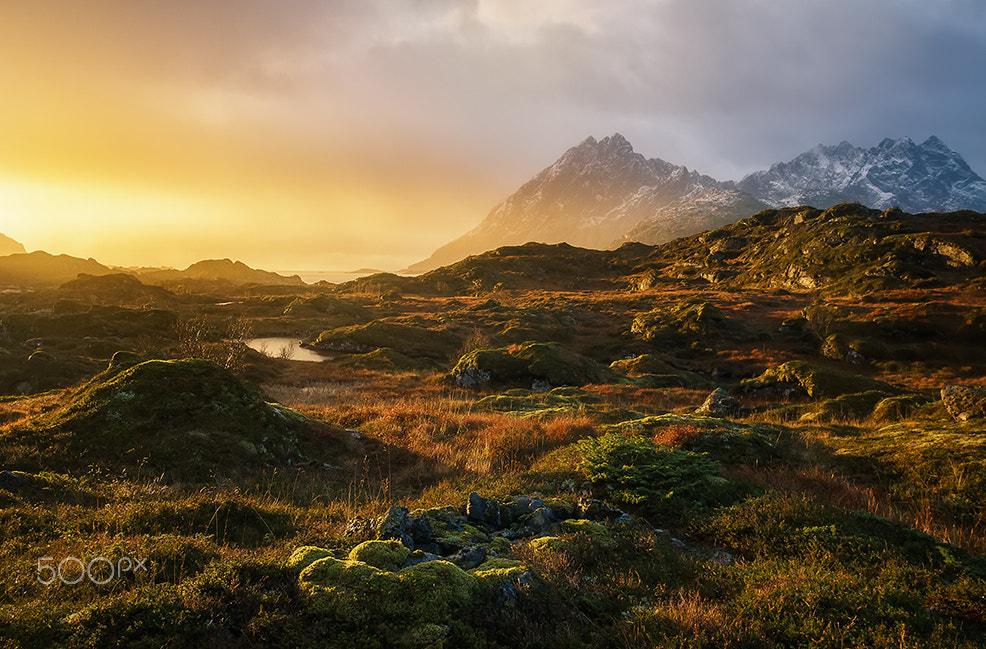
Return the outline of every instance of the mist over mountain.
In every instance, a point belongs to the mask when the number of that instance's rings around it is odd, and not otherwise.
[[[29,253],[19,252],[0,256],[0,286],[25,286],[34,287],[57,286],[83,276],[102,276],[121,273],[137,277],[144,284],[159,284],[189,280],[226,283],[235,285],[250,284],[273,285],[302,285],[303,281],[298,275],[286,276],[264,270],[251,268],[242,262],[227,259],[198,261],[184,270],[170,269],[123,269],[106,266],[91,258],[84,259],[64,254],[53,255],[42,250]]]
[[[0,257],[0,286],[55,286],[77,278],[80,274],[95,275],[105,275],[113,272],[110,268],[101,264],[92,258],[84,259],[62,254],[55,255],[42,251],[36,251],[29,253],[16,253]]]
[[[264,284],[269,285],[292,284],[304,284],[298,275],[284,276],[273,272],[252,268],[240,261],[234,261],[227,259],[202,260],[193,264],[184,270],[170,269],[139,273],[139,277],[143,282],[151,284],[159,284],[165,282],[191,279],[196,280],[223,281],[238,284]]]
[[[657,158],[647,159],[634,151],[630,143],[619,133],[599,140],[590,137],[568,151],[552,165],[543,170],[512,195],[495,207],[478,227],[436,251],[428,260],[412,266],[407,270],[416,272],[438,267],[491,248],[534,241],[549,243],[565,242],[580,247],[605,248],[639,222],[652,218],[661,210],[719,187],[720,183],[713,178]]]
[[[476,228],[436,250],[431,257],[406,269],[410,272],[423,272],[490,249],[533,241],[570,244],[590,248],[613,248],[630,241],[654,245],[726,225],[764,209],[807,204],[823,209],[842,202],[854,202],[880,209],[896,206],[913,213],[967,209],[986,212],[986,183],[963,159],[934,135],[918,146],[909,138],[887,139],[869,150],[844,142],[835,146],[819,146],[790,160],[750,174],[741,180],[721,182],[709,176],[656,158],[646,159],[619,133],[599,140],[588,137],[496,206]]]

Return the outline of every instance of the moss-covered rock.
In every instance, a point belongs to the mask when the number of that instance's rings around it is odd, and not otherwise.
[[[367,369],[389,371],[419,370],[434,367],[435,363],[426,359],[414,359],[389,347],[385,347],[365,353],[355,354],[339,362],[340,365],[348,367],[357,367]]]
[[[492,382],[509,383],[543,381],[552,386],[574,385],[579,386],[612,378],[610,372],[594,360],[571,351],[556,343],[527,342],[514,351],[508,348],[474,350],[462,356],[451,371],[450,376],[459,386],[468,387]]]
[[[287,316],[300,317],[323,317],[332,315],[339,316],[347,316],[353,320],[367,320],[370,316],[369,312],[360,305],[323,295],[312,297],[299,297],[290,302],[284,309],[283,314]]]
[[[532,539],[529,543],[529,547],[536,553],[564,552],[571,548],[571,542],[567,539],[556,536],[542,536]]]
[[[489,586],[525,578],[529,573],[526,567],[521,561],[503,558],[490,558],[479,566],[469,571],[469,573]]]
[[[844,360],[854,364],[860,365],[876,359],[888,358],[890,353],[887,347],[878,341],[867,338],[855,338],[839,333],[828,336],[824,341],[820,350],[823,356],[835,360]]]
[[[412,552],[399,541],[391,539],[389,540],[372,540],[359,544],[350,551],[349,556],[350,560],[363,562],[384,571],[398,571]]]
[[[780,365],[769,368],[758,377],[744,380],[742,384],[745,391],[754,392],[761,390],[782,389],[786,386],[792,387],[813,398],[834,397],[841,395],[871,391],[880,391],[890,395],[900,391],[886,383],[841,370],[816,365],[803,361],[790,361]]]
[[[375,320],[364,325],[356,325],[323,331],[311,341],[310,345],[313,349],[349,353],[365,353],[384,348],[389,348],[408,356],[444,360],[450,357],[461,344],[461,338],[451,331],[386,320]]]
[[[895,423],[912,416],[918,408],[931,403],[931,399],[921,395],[903,395],[884,398],[875,405],[870,416],[871,420],[878,423]]]
[[[649,389],[676,388],[680,387],[695,388],[705,388],[712,385],[709,381],[695,373],[676,369],[655,355],[651,354],[643,354],[636,357],[614,361],[609,366],[612,370],[626,374],[628,378],[621,380],[626,384]]]
[[[776,455],[775,440],[784,433],[783,427],[766,424],[745,424],[721,418],[694,414],[668,414],[656,415],[600,426],[600,430],[607,433],[617,433],[627,436],[642,436],[658,439],[670,432],[682,439],[682,448],[706,453],[723,461],[734,461],[741,459],[748,461],[766,460]]]
[[[635,317],[630,331],[646,341],[674,341],[707,339],[717,336],[735,336],[745,334],[745,329],[741,324],[726,317],[719,308],[707,302],[693,300],[684,302],[670,308],[661,307]]]
[[[314,546],[302,546],[294,550],[286,562],[286,567],[294,569],[303,570],[316,561],[323,558],[333,556],[332,552],[326,549]]]
[[[587,535],[595,544],[603,548],[615,546],[615,542],[613,537],[608,528],[600,523],[588,520],[580,519],[569,519],[562,521],[559,525],[564,532],[571,533],[579,533]]]
[[[630,376],[641,376],[649,374],[672,374],[679,371],[656,355],[652,354],[642,354],[634,357],[616,360],[610,364],[610,368],[624,373]]]
[[[312,563],[299,574],[299,585],[314,612],[329,619],[334,626],[350,633],[371,630],[380,646],[413,647],[443,647],[450,638],[457,617],[481,600],[489,591],[497,577],[512,578],[514,573],[506,565],[494,564],[471,575],[448,561],[428,561],[395,571],[382,570],[357,560],[341,560],[327,556]]]

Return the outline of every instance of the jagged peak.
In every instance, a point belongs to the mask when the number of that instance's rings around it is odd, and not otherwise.
[[[612,135],[604,137],[599,140],[592,136],[587,137],[574,148],[579,150],[586,149],[609,150],[620,150],[625,148],[632,152],[633,150],[632,146],[626,138],[617,132]]]
[[[897,138],[886,138],[880,142],[880,143],[876,148],[879,150],[885,150],[897,148],[912,148],[916,146],[913,140],[909,137],[901,137]]]
[[[612,135],[605,137],[599,144],[622,145],[630,145],[629,141],[623,136],[619,132],[617,132]]]
[[[945,153],[953,155],[957,155],[953,150],[944,143],[941,139],[934,135],[930,135],[920,146],[923,149]]]

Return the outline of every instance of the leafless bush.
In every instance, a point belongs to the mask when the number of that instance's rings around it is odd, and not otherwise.
[[[174,329],[178,339],[178,355],[182,358],[199,358],[211,360],[229,370],[237,371],[242,369],[247,348],[246,341],[251,335],[252,328],[250,323],[243,319],[231,319],[220,322],[210,322],[204,318],[194,318],[187,320],[180,320]]]

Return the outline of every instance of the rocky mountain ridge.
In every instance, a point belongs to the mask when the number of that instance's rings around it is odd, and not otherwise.
[[[855,202],[878,209],[897,207],[913,213],[966,209],[986,211],[986,182],[971,170],[962,157],[933,135],[920,145],[907,138],[887,139],[869,150],[845,142],[833,147],[820,145],[790,161],[748,175],[740,181],[722,181],[657,158],[648,159],[633,150],[632,145],[619,133],[599,140],[586,138],[496,206],[476,228],[437,250],[430,258],[408,268],[408,272],[423,272],[490,249],[532,241],[569,244],[592,248],[614,248],[631,240],[653,245],[730,224],[764,209],[809,204],[824,209],[840,203]]]
[[[430,270],[491,248],[534,241],[549,243],[565,242],[578,247],[605,248],[639,222],[652,218],[658,211],[702,195],[721,184],[713,178],[657,158],[648,159],[636,152],[625,138],[618,133],[600,140],[590,137],[568,151],[553,164],[542,171],[493,209],[481,224],[458,239],[437,250],[430,259],[410,267],[411,272]]]
[[[919,145],[909,138],[885,139],[878,146],[867,149],[856,147],[845,141],[835,146],[820,145],[788,162],[774,164],[767,170],[750,174],[734,185],[739,189],[766,202],[772,207],[790,207],[810,204],[824,209],[838,203],[857,202],[876,209],[895,207],[913,213],[967,209],[986,212],[986,181],[973,172],[961,156],[947,147],[939,138],[932,136]]]

